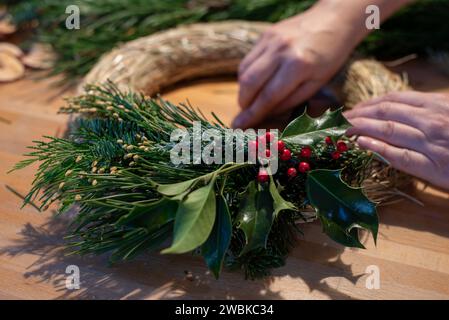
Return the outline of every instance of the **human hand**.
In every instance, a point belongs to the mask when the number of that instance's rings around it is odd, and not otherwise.
[[[344,113],[353,127],[347,131],[347,135],[359,135],[357,141],[361,147],[378,153],[391,163],[393,167],[420,178],[445,189],[449,189],[449,95],[434,93],[410,92],[394,93],[359,104],[352,110]]]
[[[361,37],[353,35],[358,32],[356,28],[332,7],[320,5],[311,8],[304,13],[276,24],[264,33],[261,39],[241,63],[239,69],[239,104],[243,110],[233,122],[233,126],[245,128],[256,125],[270,114],[281,114],[309,98],[336,73],[345,61]]]

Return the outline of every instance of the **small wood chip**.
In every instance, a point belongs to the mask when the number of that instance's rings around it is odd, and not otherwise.
[[[9,54],[18,58],[20,58],[22,55],[23,57],[23,51],[17,46],[11,43],[5,42],[0,42],[0,52],[5,52]]]
[[[35,43],[32,47],[28,54],[22,58],[22,62],[28,67],[36,69],[48,69],[52,67],[56,58],[55,54],[49,45],[39,43]]]
[[[16,32],[17,28],[16,27],[9,19],[10,18],[4,18],[0,20],[0,36],[8,35],[13,33]]]
[[[4,52],[0,52],[0,82],[8,82],[16,80],[22,77],[25,73],[25,68],[21,62],[14,56],[8,53]]]

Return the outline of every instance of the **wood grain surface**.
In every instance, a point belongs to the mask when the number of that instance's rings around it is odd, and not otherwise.
[[[31,205],[20,210],[21,200],[15,193],[24,194],[28,191],[36,166],[10,174],[6,173],[22,156],[30,142],[44,135],[61,135],[66,126],[67,117],[55,114],[63,102],[62,97],[71,93],[62,93],[47,80],[35,82],[30,73],[24,80],[0,86],[0,299],[237,299],[449,299],[449,194],[418,184],[410,193],[423,202],[424,207],[406,200],[380,209],[379,213],[381,222],[377,247],[365,234],[366,250],[346,249],[330,240],[322,233],[318,223],[304,225],[304,235],[289,257],[285,266],[274,271],[273,277],[258,281],[245,281],[241,273],[225,271],[218,281],[209,273],[200,257],[150,254],[142,256],[135,261],[108,266],[106,256],[88,257],[67,256],[62,246],[68,218],[53,218],[54,209],[40,214]],[[234,80],[199,81],[172,91],[164,96],[175,103],[188,99],[205,112],[214,111],[228,124],[238,112],[236,101],[238,87]],[[425,63],[415,61],[402,66],[399,71],[407,70],[413,86],[424,91],[449,91],[449,78]],[[80,267],[81,285],[80,290],[69,290],[65,288],[66,268],[69,264]],[[367,266],[378,266],[380,273],[380,289],[366,288]]]

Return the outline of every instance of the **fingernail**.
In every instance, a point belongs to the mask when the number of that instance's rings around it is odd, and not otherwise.
[[[353,111],[351,110],[349,111],[347,111],[343,112],[343,114],[345,118],[349,118],[353,115]]]
[[[370,143],[370,139],[364,136],[360,136],[357,140],[357,142],[360,146],[364,148],[365,147],[367,147]]]
[[[352,126],[351,128],[347,129],[345,133],[346,136],[351,136],[355,134],[355,130]]]

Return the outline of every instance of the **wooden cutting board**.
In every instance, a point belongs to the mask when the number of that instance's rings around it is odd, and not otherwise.
[[[21,157],[32,140],[38,139],[43,135],[61,135],[65,128],[67,117],[55,114],[62,104],[62,97],[70,92],[62,94],[47,80],[36,82],[28,77],[15,83],[0,84],[0,299],[63,299],[67,298],[128,299],[289,299],[449,299],[449,194],[429,188],[422,190],[422,186],[411,191],[425,206],[406,201],[380,209],[380,227],[377,248],[366,234],[365,238],[366,250],[344,248],[329,240],[322,232],[318,223],[304,225],[304,235],[282,268],[275,270],[274,276],[262,281],[244,281],[241,272],[224,272],[219,280],[215,280],[205,267],[200,257],[150,254],[140,257],[134,261],[108,267],[106,257],[86,257],[66,256],[62,250],[63,237],[67,223],[65,219],[52,219],[53,212],[38,213],[31,205],[20,210],[21,200],[14,192],[24,195],[30,187],[35,167],[10,174],[5,174]],[[173,102],[189,100],[205,112],[214,111],[228,124],[239,111],[236,102],[237,84],[232,80],[203,81],[179,88],[164,96]],[[414,87],[426,91],[449,91],[449,78],[422,62],[411,62],[405,66]],[[79,266],[81,283],[79,291],[65,288],[66,268],[71,265]],[[379,268],[380,289],[366,288],[370,267]]]

